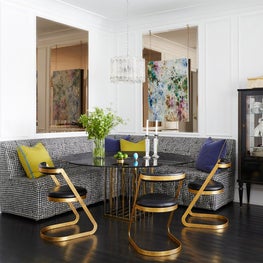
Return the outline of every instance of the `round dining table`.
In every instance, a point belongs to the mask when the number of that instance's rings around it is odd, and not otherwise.
[[[105,183],[104,196],[104,215],[108,217],[119,219],[127,221],[130,219],[132,207],[132,203],[136,185],[139,172],[140,171],[153,173],[155,168],[164,165],[184,165],[193,162],[193,159],[189,156],[172,153],[168,153],[162,152],[158,153],[158,158],[154,158],[150,156],[145,157],[145,152],[126,152],[128,156],[123,163],[118,163],[117,159],[114,156],[115,152],[108,152],[105,154],[105,158],[93,158],[91,151],[86,153],[75,154],[65,157],[65,161],[75,165],[84,166],[100,167],[104,169],[104,179]]]

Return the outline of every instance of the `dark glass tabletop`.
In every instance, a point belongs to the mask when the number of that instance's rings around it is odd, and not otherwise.
[[[84,153],[71,155],[64,157],[64,160],[72,164],[79,165],[87,166],[104,167],[125,167],[129,168],[142,167],[151,167],[158,166],[166,164],[167,165],[181,165],[191,163],[195,161],[189,156],[172,153],[166,153],[162,152],[158,153],[159,157],[158,159],[154,158],[146,159],[144,158],[145,152],[137,152],[139,157],[138,156],[137,162],[133,157],[134,152],[126,152],[129,157],[125,159],[123,164],[119,164],[115,158],[113,157],[115,153],[111,152],[106,153],[105,159],[93,159],[91,152]]]

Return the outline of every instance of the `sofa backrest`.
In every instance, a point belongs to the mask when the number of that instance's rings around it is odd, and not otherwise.
[[[81,137],[75,137],[53,138],[30,139],[26,140],[2,141],[0,143],[0,174],[1,178],[6,177],[12,178],[22,176],[26,176],[23,168],[19,160],[17,152],[17,147],[20,145],[33,146],[40,141],[45,147],[49,153],[54,163],[61,162],[62,157],[73,154],[89,152],[92,150],[92,141],[88,140],[86,136]]]
[[[25,173],[21,164],[19,160],[18,155],[16,150],[17,148],[20,144],[28,146],[30,146],[30,141],[26,140],[21,140],[19,141],[4,141],[0,142],[0,177],[3,178],[8,178],[6,177],[13,178],[19,176],[25,176]]]
[[[18,158],[17,151],[17,147],[20,145],[34,146],[37,142],[42,142],[46,148],[55,164],[61,164],[62,156],[67,156],[72,154],[83,153],[92,151],[92,141],[88,140],[86,136],[79,137],[48,138],[36,139],[21,140],[7,141],[0,141],[0,178],[6,177],[13,178],[19,176],[26,176]],[[168,152],[189,155],[196,159],[201,148],[206,138],[192,137],[181,137],[159,136],[158,152]],[[226,158],[232,161],[233,166],[235,161],[236,148],[235,139],[227,139],[227,151]],[[144,136],[138,135],[131,135],[130,140],[136,142],[145,138]],[[116,135],[110,135],[113,137],[117,138],[121,138],[124,136]],[[152,140],[151,145],[152,147]]]
[[[193,137],[159,137],[159,143],[158,148],[160,152],[171,152],[180,154],[185,155],[189,155],[193,157],[193,158],[197,158],[197,157],[202,146],[207,138]],[[226,154],[226,158],[230,158],[235,151],[235,140],[231,139],[227,139],[226,141],[227,145],[226,147],[227,151]],[[219,140],[221,139],[215,138],[212,139],[215,140]]]
[[[158,149],[159,152],[164,152],[175,153],[183,155],[188,155],[192,157],[192,158],[196,160],[198,156],[200,150],[207,137],[185,137],[159,136]],[[236,147],[236,141],[233,139],[226,139],[227,144],[226,148],[227,150],[226,155],[226,159],[230,160],[232,162],[232,166],[235,165]],[[130,140],[134,142],[138,142],[140,140],[144,139],[144,136],[138,135],[131,135]],[[111,136],[117,139],[118,139],[124,136],[117,135],[113,135]],[[153,141],[153,137],[150,137],[151,143],[150,141],[151,149],[152,149],[153,144],[152,139]],[[221,138],[213,138],[213,140],[221,140]]]
[[[184,155],[190,155],[194,157],[197,157],[200,150],[203,144],[207,138],[201,137],[184,137],[164,136],[159,136],[158,150],[161,152],[169,152],[176,153]],[[233,139],[227,139],[227,157],[230,153],[231,156],[235,151],[235,140]],[[130,138],[131,141],[137,142],[140,140],[144,139],[144,137],[140,135],[131,135]],[[120,138],[124,136],[116,135],[111,135],[115,138]],[[154,137],[150,137],[151,143],[151,147],[153,138]],[[213,140],[221,140],[218,138],[213,138]]]

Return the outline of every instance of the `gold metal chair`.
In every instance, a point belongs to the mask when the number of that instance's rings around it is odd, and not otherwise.
[[[210,173],[205,180],[197,180],[188,184],[188,190],[195,195],[193,199],[190,203],[182,217],[182,222],[184,226],[189,227],[201,228],[214,229],[220,229],[224,228],[228,226],[228,219],[224,216],[216,214],[209,213],[205,213],[191,212],[194,206],[202,194],[203,195],[210,195],[219,194],[224,191],[224,186],[222,183],[212,180],[214,175],[218,169],[225,169],[231,167],[231,163],[223,160],[218,159],[218,160],[213,168]]]
[[[52,167],[48,167],[45,162],[44,162],[39,165],[39,171],[44,174],[50,175],[56,186],[48,192],[48,200],[55,202],[63,202],[67,203],[75,215],[75,219],[71,221],[56,224],[44,227],[40,231],[40,235],[43,239],[54,242],[62,241],[66,241],[77,238],[84,237],[91,235],[95,233],[97,229],[97,224],[94,218],[89,210],[83,200],[86,198],[87,190],[80,186],[75,186],[71,181],[65,171],[61,168]],[[73,203],[78,201],[89,219],[92,225],[92,229],[91,230],[79,233],[75,233],[70,235],[61,236],[57,236],[51,235],[51,229],[54,233],[54,230],[65,230],[62,228],[65,228],[76,225],[80,218],[79,214]],[[62,175],[67,184],[62,186],[56,176],[61,174]]]
[[[135,193],[133,206],[128,228],[128,238],[130,243],[137,252],[143,255],[150,256],[168,256],[177,253],[181,250],[181,242],[170,232],[170,227],[173,217],[175,211],[178,207],[177,199],[182,186],[182,183],[185,177],[185,173],[171,174],[148,174],[140,172],[136,189]],[[175,243],[175,248],[164,250],[148,250],[140,247],[136,242],[134,237],[132,237],[131,230],[133,224],[136,220],[136,216],[138,212],[138,210],[144,212],[157,213],[161,213],[170,212],[167,224],[167,233],[171,241]],[[170,195],[166,193],[162,193],[155,191],[153,184],[157,183],[159,184],[165,182],[175,182],[177,185],[177,190],[175,195]],[[146,183],[148,182],[152,183],[151,190],[148,194],[146,190]],[[133,236],[135,236],[135,231],[133,231]]]

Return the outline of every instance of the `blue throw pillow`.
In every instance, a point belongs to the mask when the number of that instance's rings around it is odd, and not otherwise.
[[[224,140],[213,141],[211,137],[207,138],[200,150],[196,163],[196,168],[199,170],[209,173],[213,168],[219,158],[225,158],[226,154],[226,140],[222,139]]]
[[[108,137],[106,137],[105,140],[105,151],[108,152],[116,152],[120,151],[120,139],[116,139]],[[130,138],[129,134],[128,136],[124,137],[125,140],[129,140]]]

